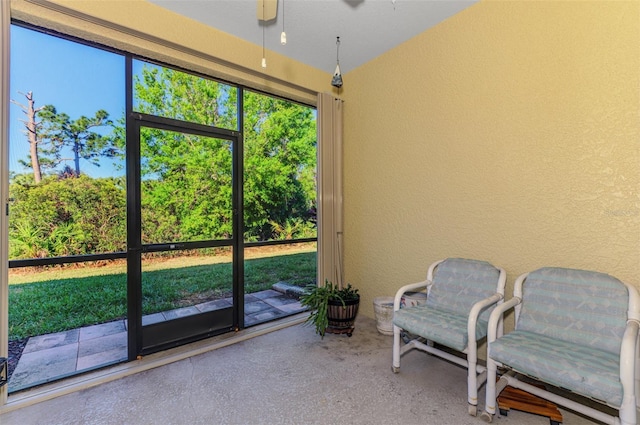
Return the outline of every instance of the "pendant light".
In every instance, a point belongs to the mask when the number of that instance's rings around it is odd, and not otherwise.
[[[340,38],[338,35],[336,43],[337,47],[337,64],[331,83],[331,85],[337,88],[341,88],[343,84],[343,80],[341,74],[339,63],[339,54]]]
[[[287,42],[285,30],[285,0],[282,0],[282,24],[281,43],[282,45],[286,45]]]
[[[267,66],[266,62],[265,47],[265,28],[263,24],[263,36],[262,55],[262,59],[261,64],[262,68],[266,68]]]
[[[262,68],[266,68],[267,64],[266,65],[265,44],[265,33],[266,21],[263,20],[262,25],[262,59],[261,64]],[[264,18],[265,14],[264,16],[265,1],[263,0],[262,4],[263,18]]]

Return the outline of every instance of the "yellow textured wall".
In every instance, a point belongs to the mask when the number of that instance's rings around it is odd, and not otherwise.
[[[517,275],[544,266],[575,267],[605,272],[639,286],[640,280],[640,2],[566,2],[484,1],[471,7],[345,76],[345,191],[345,277],[362,291],[361,314],[373,316],[372,297],[393,294],[403,284],[423,280],[429,263],[448,256],[484,259],[507,269],[509,298]]]

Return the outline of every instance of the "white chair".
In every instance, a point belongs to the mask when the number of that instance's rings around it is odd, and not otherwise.
[[[496,396],[507,386],[515,387],[608,424],[637,425],[636,405],[640,403],[640,337],[640,298],[637,289],[606,274],[593,271],[548,267],[523,274],[515,282],[513,298],[497,307],[491,314],[488,331],[488,370],[485,411],[481,416],[490,423],[496,410]],[[499,336],[499,325],[505,313],[515,308],[515,329],[504,336]],[[617,409],[619,418],[588,405],[586,398]],[[557,388],[541,388],[522,381],[521,375]],[[497,366],[508,369],[496,384]],[[575,393],[580,397],[565,398],[558,388]]]
[[[416,283],[404,286],[397,291],[394,301],[394,333],[392,370],[396,373],[400,370],[400,359],[403,354],[412,349],[417,348],[468,368],[468,414],[475,416],[477,412],[477,390],[486,378],[486,368],[477,365],[477,343],[486,336],[488,319],[492,309],[503,300],[506,277],[505,271],[484,261],[450,258],[432,264],[428,269],[426,281]],[[424,305],[401,308],[402,296],[409,291],[426,291],[427,299]],[[405,331],[418,337],[401,346],[401,331]],[[436,344],[451,348],[465,355],[466,358],[452,354],[439,348]]]

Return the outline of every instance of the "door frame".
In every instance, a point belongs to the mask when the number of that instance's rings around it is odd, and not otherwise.
[[[242,207],[242,136],[240,132],[136,112],[129,112],[127,123],[126,171],[127,185],[127,307],[128,329],[128,358],[133,361],[140,356],[167,349],[193,341],[244,328],[243,318],[244,304],[243,240]],[[141,240],[142,221],[141,216],[141,163],[140,129],[144,127],[227,140],[232,144],[232,238],[228,240],[210,240],[191,242],[172,242],[153,244],[143,244]],[[142,253],[228,246],[232,248],[232,273],[233,303],[232,308],[213,311],[143,326],[142,321]]]

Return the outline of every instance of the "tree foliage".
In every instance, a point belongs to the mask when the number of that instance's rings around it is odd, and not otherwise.
[[[232,150],[230,141],[221,139],[162,130],[145,128],[141,133],[140,147],[141,157],[143,243],[151,243],[229,238],[232,234]],[[135,83],[136,109],[141,112],[202,124],[228,128],[236,125],[235,102],[237,92],[226,85],[167,68],[145,67]]]
[[[61,179],[56,176],[47,176],[37,186],[29,176],[14,179],[10,187],[10,196],[15,200],[11,206],[10,223],[10,258],[41,258],[46,257],[122,251],[126,249],[126,197],[122,178],[106,178],[96,179],[82,175],[76,178]]]
[[[244,115],[243,141],[244,145],[244,216],[245,238],[251,240],[264,240],[315,236],[316,182],[316,135],[315,112],[312,108],[258,93],[246,91],[243,99]],[[145,235],[155,234],[163,240],[188,240],[230,237],[232,229],[232,146],[228,141],[150,129],[146,129],[141,136],[143,186],[143,211],[155,210],[154,221],[143,212],[143,225]],[[237,130],[237,90],[225,84],[165,68],[145,67],[135,85],[136,109],[141,112],[202,124]],[[177,233],[169,237],[167,229]],[[157,210],[162,206],[166,209],[162,212]]]
[[[40,120],[41,130],[39,134],[40,139],[48,145],[49,149],[44,156],[50,169],[68,161],[73,161],[73,172],[78,177],[81,172],[80,159],[85,160],[96,166],[100,166],[100,159],[114,157],[119,153],[111,135],[103,135],[93,129],[103,127],[110,127],[114,124],[109,118],[109,114],[104,110],[98,110],[93,117],[82,116],[73,121],[66,113],[59,113],[53,105],[47,105],[36,114]],[[71,157],[64,156],[67,151],[71,152]]]
[[[249,92],[245,96],[244,133],[245,151],[244,180],[245,234],[248,239],[267,240],[273,238],[279,239],[283,234],[280,229],[290,228],[288,238],[311,236],[315,236],[316,184],[316,129],[314,112],[311,108],[275,98]]]
[[[126,249],[126,189],[124,177],[95,179],[80,173],[80,159],[87,160],[97,165],[106,158],[123,156],[125,144],[138,142],[125,139],[124,120],[112,123],[107,112],[100,110],[92,117],[83,116],[74,121],[48,104],[38,112],[41,122],[40,136],[51,150],[41,151],[40,163],[48,165],[58,173],[48,173],[38,185],[30,175],[13,175],[10,186],[11,196],[15,199],[10,216],[10,258],[28,258],[122,251]],[[244,191],[244,238],[250,240],[291,239],[316,236],[316,127],[315,110],[304,105],[245,90],[243,99]],[[141,169],[142,243],[157,243],[231,238],[233,231],[233,142],[220,132],[218,137],[142,127],[140,137]],[[134,108],[139,112],[238,131],[238,90],[232,86],[162,67],[145,66],[134,82]],[[73,152],[73,168],[67,165],[62,168],[64,147]],[[102,126],[113,126],[111,134],[103,135],[94,130]]]
[[[137,76],[134,86],[134,109],[140,112],[190,122],[230,129],[237,129],[237,90],[231,86],[193,75],[163,67],[144,65],[141,75]]]
[[[109,118],[109,114],[104,110],[98,110],[93,117],[82,116],[74,121],[65,113],[58,112],[54,105],[47,105],[36,108],[33,92],[27,92],[24,96],[27,101],[26,106],[14,100],[12,102],[20,107],[27,118],[22,121],[25,128],[24,133],[30,146],[28,160],[18,160],[22,166],[33,170],[35,184],[39,184],[45,171],[55,171],[57,167],[69,161],[73,161],[73,169],[65,164],[66,172],[70,171],[78,177],[81,173],[80,164],[81,159],[88,161],[96,166],[100,166],[100,158],[117,156],[121,153],[113,136],[109,134],[105,135],[94,130],[106,127],[112,127],[113,123]],[[69,151],[72,157],[64,157]]]

